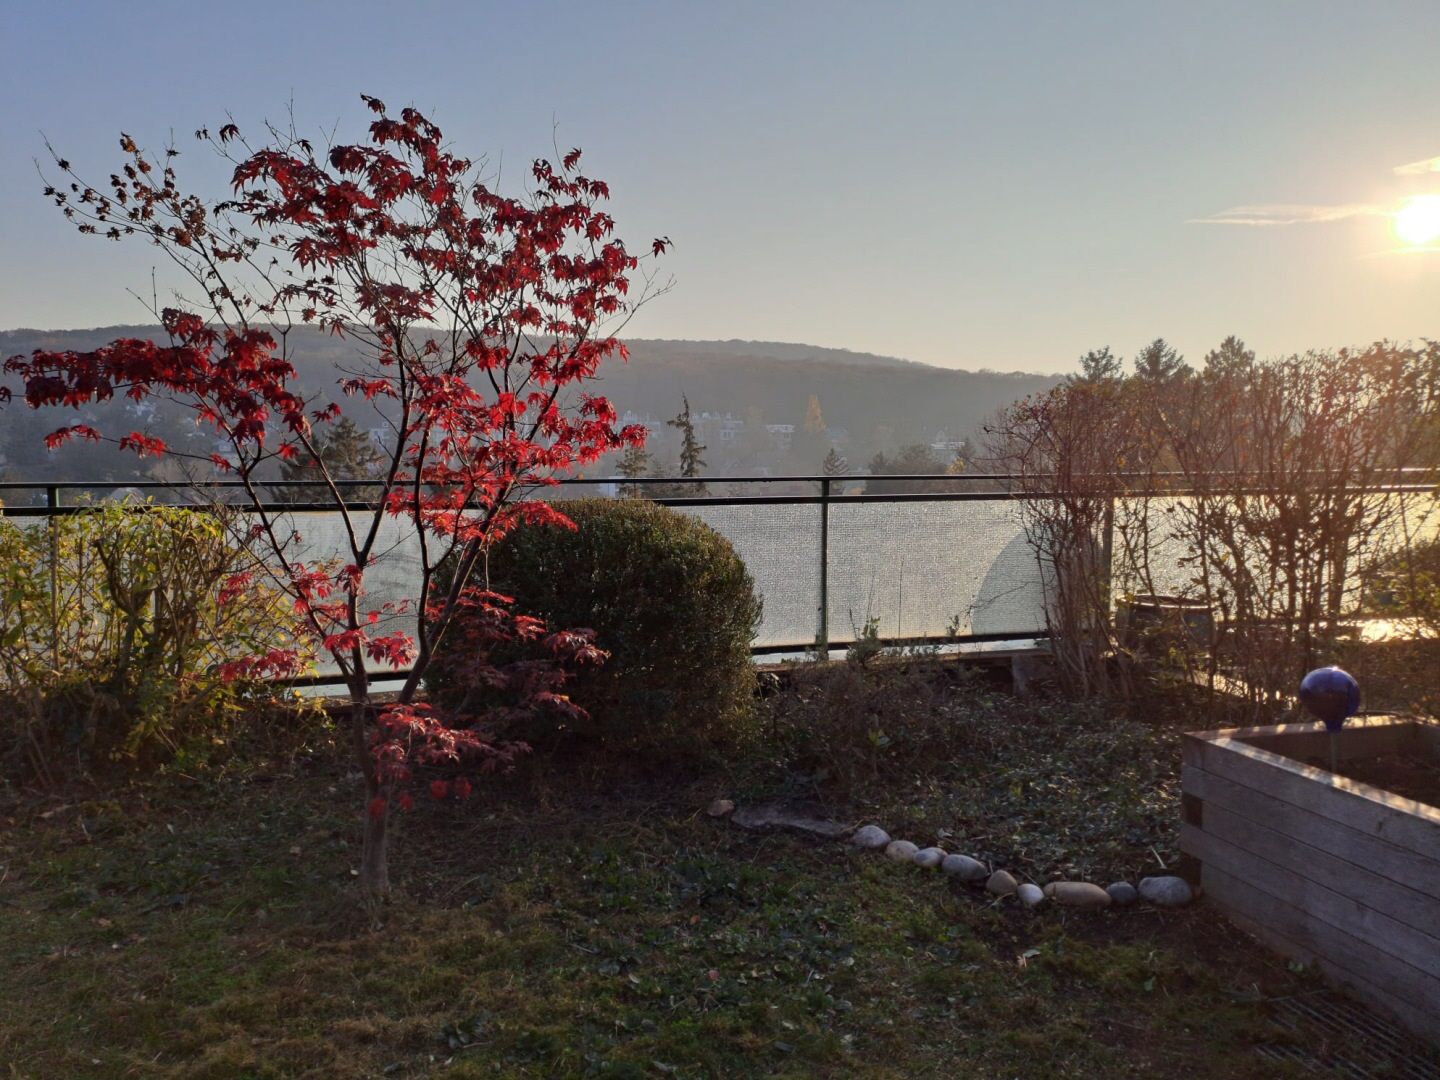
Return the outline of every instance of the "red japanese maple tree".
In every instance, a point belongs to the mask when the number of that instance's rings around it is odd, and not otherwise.
[[[473,718],[440,717],[416,696],[438,641],[457,624],[482,675],[512,709],[575,709],[560,692],[569,667],[602,659],[587,631],[550,630],[474,580],[488,545],[520,521],[568,523],[556,506],[536,498],[542,489],[607,452],[643,442],[643,427],[620,427],[610,402],[584,389],[604,361],[625,355],[616,324],[656,291],[648,274],[632,296],[630,278],[641,263],[613,234],[606,184],[579,173],[580,151],[532,164],[530,190],[521,198],[499,194],[474,163],[451,152],[436,125],[411,107],[393,117],[380,100],[364,98],[375,115],[367,141],[319,149],[295,133],[268,126],[262,145],[251,145],[233,124],[196,136],[233,164],[233,191],[211,202],[178,187],[173,148],[155,161],[124,135],[125,164],[102,186],[88,186],[62,157],[54,161],[67,180],[45,191],[83,233],[155,243],[201,292],[159,314],[169,341],[118,340],[92,352],[38,352],[6,361],[32,407],[85,405],[121,394],[138,401],[160,396],[185,407],[217,433],[226,449],[205,464],[238,478],[266,575],[293,599],[297,632],[337,664],[352,702],[352,745],[364,782],[363,886],[371,895],[388,892],[387,826],[392,806],[408,807],[416,768],[427,768],[433,797],[467,796],[473,774],[504,764],[517,748],[491,744]],[[313,324],[350,341],[354,358],[338,371],[337,388],[377,409],[386,433],[383,474],[366,484],[366,505],[349,501],[318,451],[324,429],[341,415],[337,401],[302,389],[292,362],[296,326]],[[333,562],[302,558],[292,518],[268,508],[263,492],[279,461],[312,462],[307,487],[323,490],[343,525],[344,551]],[[403,602],[371,603],[365,583],[393,540],[391,518],[412,528],[419,566],[416,594]],[[236,660],[230,675],[285,676],[299,669],[300,649]],[[519,639],[543,642],[551,662],[491,665],[494,645]],[[139,455],[191,456],[141,431],[114,440]],[[371,691],[376,676],[409,667],[396,700],[379,705]],[[48,436],[47,443],[106,438],[89,426],[71,423]],[[225,596],[252,586],[252,574],[226,583]],[[456,573],[437,579],[436,567],[448,558]],[[670,241],[659,239],[646,257],[663,255]]]

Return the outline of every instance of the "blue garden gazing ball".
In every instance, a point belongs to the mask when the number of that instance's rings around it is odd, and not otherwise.
[[[1313,715],[1321,720],[1329,731],[1338,732],[1346,719],[1355,714],[1360,704],[1360,692],[1358,684],[1354,678],[1338,667],[1332,666],[1313,670],[1303,678],[1299,692],[1300,703]]]

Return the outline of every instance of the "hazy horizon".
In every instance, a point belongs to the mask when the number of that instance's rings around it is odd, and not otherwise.
[[[1335,2],[1289,7],[1217,3],[1202,10],[1128,1],[1093,10],[1057,4],[866,6],[810,3],[708,7],[632,4],[600,12],[571,3],[409,9],[400,23],[393,6],[356,2],[340,18],[314,7],[254,3],[244,16],[165,1],[118,9],[96,3],[5,9],[0,22],[12,54],[0,79],[0,115],[10,136],[0,150],[0,328],[72,329],[150,321],[129,289],[149,294],[153,250],[76,236],[41,196],[31,159],[44,154],[41,131],[84,173],[102,180],[117,164],[115,137],[123,129],[154,148],[176,133],[182,181],[218,195],[225,174],[189,144],[189,131],[233,117],[251,131],[293,104],[299,127],[358,139],[368,121],[360,92],[428,110],[458,147],[518,180],[528,159],[572,144],[585,148],[587,169],[611,183],[619,234],[638,247],[663,234],[676,243],[664,266],[676,289],[638,313],[630,338],[799,343],[974,370],[1063,372],[1086,350],[1107,344],[1126,357],[1161,335],[1194,362],[1233,332],[1263,356],[1440,335],[1440,247],[1395,216],[1419,197],[1440,199],[1440,5],[1398,2],[1376,9]],[[216,68],[208,43],[221,36],[239,51],[229,67]]]
[[[873,360],[935,368],[941,370],[1052,375],[1067,375],[1074,364],[1053,371],[1036,371],[1022,372],[1017,369],[1003,369],[983,366],[949,365],[931,364],[906,357],[836,346],[819,345],[811,342],[770,340],[734,337],[712,338],[646,337],[625,333],[621,337],[626,343],[652,345],[717,346],[741,346],[780,347],[786,350],[805,351],[819,355],[840,353],[855,357],[859,363]],[[143,328],[161,330],[159,324],[151,320],[119,322],[84,326],[16,326],[0,327],[0,335],[92,333]],[[318,333],[324,333],[318,328],[309,328]],[[424,328],[417,326],[417,333]]]

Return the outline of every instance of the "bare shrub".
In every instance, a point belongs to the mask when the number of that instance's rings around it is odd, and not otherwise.
[[[1103,378],[1065,382],[1043,396],[1022,400],[1003,412],[989,425],[990,453],[1012,475],[1022,495],[1017,505],[1044,582],[1046,624],[1062,689],[1079,696],[1129,691],[1129,669],[1124,663],[1114,668],[1106,658],[1122,655],[1112,612],[1112,535],[1116,505],[1125,499],[1133,482],[1126,470],[1151,457],[1151,435],[1142,424],[1137,401],[1145,391],[1137,381]]]
[[[157,762],[227,729],[241,702],[255,696],[257,688],[224,680],[218,672],[222,663],[266,649],[295,646],[284,626],[286,606],[277,592],[258,586],[222,601],[222,582],[254,565],[255,553],[233,539],[226,513],[129,503],[96,507],[24,527],[0,519],[0,730],[5,736],[11,768],[46,783],[114,761]]]
[[[849,795],[883,779],[909,779],[930,774],[948,765],[965,739],[948,704],[954,699],[957,671],[942,672],[936,663],[891,659],[798,664],[789,671],[789,691],[772,699],[767,706],[771,738],[789,765],[831,791]]]
[[[1433,529],[1434,499],[1428,486],[1407,481],[1406,468],[1437,463],[1440,344],[1428,342],[1416,349],[1380,343],[1366,350],[1313,353],[1262,363],[1237,350],[1235,361],[1161,379],[1090,373],[1009,408],[991,425],[992,452],[1017,478],[1020,511],[1046,585],[1046,620],[1062,685],[1072,695],[1131,693],[1137,656],[1115,624],[1115,598],[1157,593],[1193,601],[1213,615],[1209,640],[1177,657],[1184,675],[1234,690],[1255,710],[1284,700],[1306,669],[1332,660],[1348,624],[1360,610],[1366,582],[1380,571],[1407,573],[1419,589],[1400,590],[1421,613],[1424,566],[1402,556]]]
[[[1165,445],[1172,451],[1187,496],[1169,501],[1159,535],[1183,549],[1184,591],[1212,607],[1226,631],[1208,669],[1212,680],[1222,666],[1236,678],[1229,685],[1256,706],[1288,696],[1305,670],[1332,659],[1347,622],[1359,611],[1369,570],[1407,548],[1434,502],[1426,490],[1404,483],[1403,468],[1433,461],[1440,346],[1408,350],[1381,344],[1364,351],[1316,353],[1202,375],[1191,381],[1181,406],[1162,416]]]

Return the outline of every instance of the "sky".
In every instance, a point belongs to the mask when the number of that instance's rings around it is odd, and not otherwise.
[[[156,251],[75,235],[42,197],[34,163],[48,139],[82,171],[102,180],[118,163],[120,130],[154,148],[176,133],[182,181],[219,195],[225,174],[186,140],[195,128],[234,120],[249,131],[293,108],[300,128],[359,140],[370,119],[360,94],[426,110],[466,156],[485,157],[518,186],[532,157],[582,146],[587,173],[610,182],[618,234],[638,249],[662,234],[675,243],[664,265],[675,287],[635,316],[632,337],[779,340],[881,353],[950,367],[1059,372],[1099,345],[1129,356],[1162,335],[1195,362],[1231,332],[1265,355],[1440,335],[1440,251],[1397,240],[1392,214],[1410,198],[1439,190],[1440,146],[1440,2],[1285,2],[921,3],[769,2],[566,3],[400,2],[97,3],[0,0],[0,327],[87,327],[148,320],[133,291],[148,295]]]

